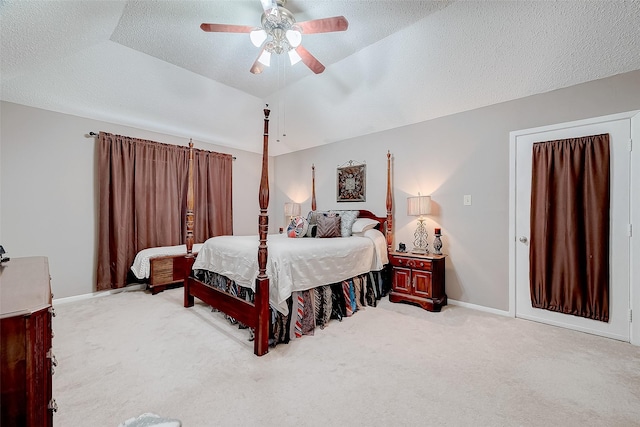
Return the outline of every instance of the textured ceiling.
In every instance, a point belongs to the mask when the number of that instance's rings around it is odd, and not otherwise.
[[[291,67],[283,57],[272,58],[272,66],[259,75],[248,73],[258,53],[246,34],[205,33],[198,26],[204,22],[258,26],[262,10],[259,0],[207,1],[90,1],[0,1],[0,74],[3,100],[257,152],[261,151],[262,109],[267,102],[272,110],[270,154],[277,155],[401,126],[633,70],[640,69],[640,2],[601,2],[475,1],[443,2],[425,1],[289,0],[286,6],[299,21],[342,15],[350,22],[348,31],[304,36],[303,45],[328,68],[317,76],[301,63]]]

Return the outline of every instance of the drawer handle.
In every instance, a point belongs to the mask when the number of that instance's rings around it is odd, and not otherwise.
[[[55,400],[56,399],[51,399],[48,404],[48,409],[54,412],[57,412],[58,408],[58,406]]]

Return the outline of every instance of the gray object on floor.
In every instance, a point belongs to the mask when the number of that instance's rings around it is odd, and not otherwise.
[[[122,423],[117,427],[181,427],[181,423],[179,420],[166,418],[160,416],[152,413],[145,413],[135,418],[130,418]]]

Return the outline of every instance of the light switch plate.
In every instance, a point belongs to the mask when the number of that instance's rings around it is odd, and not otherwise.
[[[471,195],[464,195],[464,199],[463,202],[465,206],[470,206],[472,203]]]

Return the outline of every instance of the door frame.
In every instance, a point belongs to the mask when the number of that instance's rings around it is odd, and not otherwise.
[[[516,247],[517,240],[516,229],[516,169],[517,165],[516,146],[517,137],[533,133],[553,131],[567,128],[594,124],[617,120],[631,119],[631,138],[636,141],[636,145],[640,145],[640,110],[628,112],[538,127],[510,132],[509,147],[509,285],[509,316],[516,317]],[[635,318],[630,325],[630,343],[640,346],[640,304],[640,254],[640,230],[636,230],[635,236],[631,236],[630,258],[629,262],[630,268],[630,298],[631,308]],[[640,148],[631,151],[630,180],[630,191],[631,223],[640,224]]]

